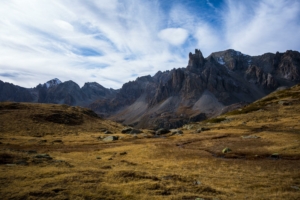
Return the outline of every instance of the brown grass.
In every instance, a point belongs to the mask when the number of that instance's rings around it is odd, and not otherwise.
[[[172,200],[201,198],[206,199],[296,199],[300,198],[300,161],[300,129],[299,118],[300,105],[296,102],[285,106],[277,103],[282,99],[277,97],[265,100],[264,106],[258,110],[246,113],[221,116],[219,123],[194,123],[190,130],[184,130],[183,136],[178,135],[159,138],[149,137],[148,130],[143,130],[146,135],[140,134],[136,136],[121,134],[122,125],[95,117],[90,111],[82,108],[56,105],[0,103],[0,193],[2,199],[131,199],[168,199]],[[97,138],[108,136],[99,130],[104,128],[123,138],[113,142],[104,142]],[[37,159],[35,151],[39,154],[49,154],[53,159]],[[201,127],[207,127],[211,130],[198,133],[194,132]],[[254,135],[260,138],[245,139],[240,136]],[[222,150],[227,147],[233,150],[229,153],[223,155]],[[61,118],[52,118],[53,113],[60,113]],[[285,101],[292,101],[294,97],[284,96]],[[272,158],[272,153],[278,153],[280,158]],[[290,92],[296,90],[292,88]]]

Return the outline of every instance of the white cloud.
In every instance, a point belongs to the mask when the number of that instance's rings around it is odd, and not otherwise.
[[[181,45],[185,42],[188,36],[189,35],[187,30],[180,28],[167,28],[162,30],[158,33],[158,37],[166,41],[171,44],[176,46]]]
[[[235,1],[229,1],[229,11],[225,19],[227,25],[226,30],[227,40],[232,48],[242,51],[251,55],[257,55],[268,52],[285,51],[288,49],[299,49],[298,41],[300,41],[300,28],[299,24],[300,2],[296,1],[270,0],[264,0],[253,5],[247,6]],[[248,19],[244,19],[246,15]]]
[[[134,0],[121,1],[113,0],[90,1],[72,0],[21,0],[12,0],[8,1],[0,1],[0,45],[0,79],[27,87],[33,87],[55,77],[63,81],[72,80],[76,82],[81,86],[86,82],[96,81],[106,87],[120,88],[122,84],[139,76],[154,74],[158,71],[187,66],[188,53],[196,48],[200,48],[204,55],[208,56],[211,52],[232,48],[253,55],[261,54],[268,51],[273,52],[291,49],[300,50],[300,30],[299,26],[300,2],[289,0],[268,0],[248,1],[226,0],[224,4],[218,7],[210,1],[205,1],[200,6],[206,6],[199,10],[189,7],[192,2],[181,1],[168,2],[168,9],[165,8],[167,3],[161,0],[152,1]],[[202,13],[203,9],[211,9],[215,16],[212,20]]]
[[[74,27],[69,23],[65,21],[61,20],[54,20],[54,23],[63,30],[68,31],[74,31]]]

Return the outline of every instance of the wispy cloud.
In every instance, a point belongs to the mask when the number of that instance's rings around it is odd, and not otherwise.
[[[208,0],[198,1],[167,1],[157,0],[153,1],[135,0],[120,1],[116,0],[87,1],[75,0],[53,1],[39,0],[12,0],[0,2],[0,46],[0,80],[7,81],[27,87],[33,87],[50,79],[56,77],[63,81],[72,80],[82,85],[86,82],[96,81],[106,87],[120,88],[122,84],[137,77],[150,74],[154,76],[155,72],[186,66],[188,53],[196,48],[200,48],[206,57],[212,52],[232,48],[251,55],[256,55],[266,52],[284,51],[288,49],[300,50],[300,2],[292,0],[268,0],[246,1],[229,0],[219,1]]]

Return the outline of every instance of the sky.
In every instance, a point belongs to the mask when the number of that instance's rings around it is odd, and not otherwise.
[[[248,55],[260,55],[267,52],[275,53],[277,51],[295,50],[300,51],[300,0],[294,0],[0,0],[0,80],[29,88],[54,78],[64,81],[72,80],[82,87],[85,82],[97,82],[105,87],[117,89],[121,88],[124,83],[134,80],[138,77],[149,75],[153,76],[157,72],[186,67],[188,62],[188,53],[200,48],[205,58],[213,52],[234,49]]]

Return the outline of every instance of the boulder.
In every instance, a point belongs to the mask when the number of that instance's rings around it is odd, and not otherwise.
[[[211,129],[209,128],[204,127],[200,128],[201,131],[207,131]],[[198,130],[199,130],[200,129],[198,129]]]
[[[130,134],[137,134],[142,133],[144,132],[138,129],[132,129],[130,132]]]
[[[197,133],[201,133],[202,132],[201,129],[198,129],[194,132]]]
[[[169,133],[170,132],[169,129],[161,128],[162,129],[158,129],[156,132],[156,135],[160,135]]]
[[[226,154],[224,153],[228,153],[232,151],[230,148],[227,147],[223,149],[222,152],[222,153]]]
[[[45,159],[50,160],[53,158],[49,156],[51,155],[47,154],[38,154],[33,157],[39,159]]]
[[[127,128],[122,129],[121,133],[129,133],[134,129],[130,127],[125,127]]]
[[[250,135],[248,136],[240,136],[244,139],[257,139],[261,137],[254,135]]]
[[[182,135],[183,133],[183,131],[176,129],[172,129],[171,132],[172,134],[170,135]]]
[[[112,134],[112,132],[108,130],[107,130],[103,133],[106,134]]]
[[[279,153],[273,153],[270,157],[274,159],[279,159]]]
[[[103,140],[103,141],[108,142],[118,140],[118,136],[107,136],[109,137],[105,137]]]

